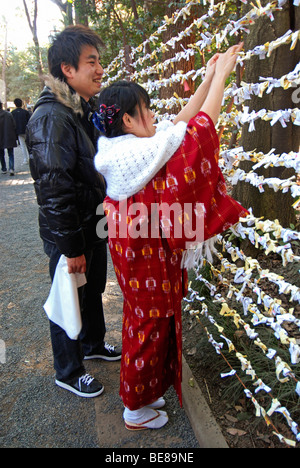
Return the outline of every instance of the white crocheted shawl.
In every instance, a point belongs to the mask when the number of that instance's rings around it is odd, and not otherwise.
[[[185,122],[180,122],[175,125],[169,121],[161,121],[157,126],[156,134],[152,137],[146,138],[136,137],[135,135],[129,134],[114,138],[100,137],[98,143],[98,149],[95,159],[95,168],[105,177],[107,185],[107,195],[112,199],[117,201],[123,198],[127,198],[135,194],[145,187],[155,175],[166,163],[177,150],[183,141],[186,133],[187,125]]]

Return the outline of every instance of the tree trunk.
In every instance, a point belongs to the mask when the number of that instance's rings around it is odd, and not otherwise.
[[[124,79],[130,80],[130,75],[133,73],[132,62],[130,55],[131,51],[131,47],[128,43],[127,37],[127,33],[120,15],[119,14],[116,10],[117,9],[113,8],[113,12],[116,19],[119,25],[122,34],[124,51],[125,57],[125,65],[126,73],[124,77]]]
[[[87,0],[75,0],[74,4],[75,6],[75,23],[78,24],[82,24],[86,26],[88,26],[89,22],[88,21],[88,7]]]
[[[268,219],[277,219],[285,227],[289,227],[291,223],[295,224],[295,211],[291,205],[294,201],[289,192],[285,194],[280,191],[275,193],[273,189],[264,186],[264,192],[260,193],[258,189],[247,183],[240,182],[234,187],[233,196],[247,208],[253,207],[253,212],[256,217],[262,216]],[[269,122],[257,120],[255,124],[256,131],[249,133],[247,124],[243,127],[241,144],[245,151],[257,150],[267,154],[273,147],[278,154],[293,151],[299,151],[300,135],[300,128],[290,123],[284,129],[279,121],[272,127]],[[290,45],[281,46],[273,52],[269,58],[261,60],[257,57],[252,57],[250,62],[245,62],[245,67],[244,81],[251,83],[258,83],[260,76],[279,78],[293,70],[298,62],[300,54],[299,42],[294,50],[290,52]],[[265,17],[258,20],[252,28],[250,35],[245,38],[245,50],[252,49],[256,46],[269,42],[281,36],[290,29],[294,30],[299,28],[300,20],[300,11],[290,2],[284,6],[282,11],[274,13],[275,21],[271,21]],[[264,93],[262,98],[253,95],[251,101],[244,104],[249,106],[249,112],[262,109],[271,110],[287,109],[297,107],[292,101],[293,88],[286,90],[279,88],[274,88],[270,94]],[[277,177],[284,180],[295,174],[293,170],[277,167],[257,171],[257,173],[267,178],[272,177]],[[239,166],[248,173],[252,169],[253,163],[245,162]],[[264,5],[267,1],[260,2]]]
[[[43,71],[43,67],[40,48],[37,33],[37,21],[38,11],[37,0],[34,0],[34,9],[33,18],[32,22],[30,16],[26,2],[26,0],[23,0],[24,7],[29,26],[32,34],[34,44],[34,48],[36,57],[36,62],[37,70],[40,82],[40,89],[42,90],[44,86]]]
[[[62,0],[51,0],[53,3],[57,5],[63,14],[64,22],[65,26],[68,26],[73,24],[73,2],[70,2],[67,0],[64,4]]]
[[[173,97],[175,92],[181,98],[185,97],[187,98],[194,94],[195,88],[195,83],[190,77],[186,83],[173,83],[171,86],[160,88],[160,99],[167,99]],[[184,74],[195,69],[195,59],[193,55],[188,61],[182,59],[178,62],[171,64],[168,70],[164,70],[162,74],[162,78],[170,78],[177,70],[182,70]],[[178,20],[175,25],[169,25],[166,31],[162,35],[162,39],[164,43],[176,35],[190,25],[193,21],[195,17],[192,13],[186,21]],[[194,42],[195,38],[194,33],[189,36],[185,36],[180,42],[176,42],[174,50],[170,45],[168,50],[163,54],[162,63],[168,59],[173,57],[176,53],[181,52],[190,44]],[[177,9],[175,4],[171,7],[167,6],[165,15],[171,17],[173,12]],[[177,114],[181,109],[179,105],[169,110],[162,111],[164,112],[168,112],[172,114]],[[173,3],[181,3],[181,0],[177,0]],[[201,7],[197,7],[197,15],[199,14],[198,10]]]
[[[131,6],[135,21],[137,24],[138,29],[140,30],[143,42],[146,41],[147,37],[147,36],[142,25],[139,21],[139,17],[137,9],[136,1],[134,0],[130,0],[131,4]],[[147,43],[146,46],[146,54],[151,53],[151,49],[149,43]],[[146,9],[146,4],[145,7]]]

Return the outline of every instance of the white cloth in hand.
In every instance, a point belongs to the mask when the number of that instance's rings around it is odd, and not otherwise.
[[[48,299],[44,305],[44,309],[49,319],[64,329],[70,339],[76,340],[78,337],[82,327],[82,321],[79,303],[78,288],[87,283],[85,274],[76,273],[69,275],[66,256],[62,255],[57,265],[52,285]]]

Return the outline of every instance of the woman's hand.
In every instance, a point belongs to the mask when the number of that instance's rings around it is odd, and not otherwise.
[[[224,90],[225,81],[233,70],[236,62],[237,56],[236,54],[242,49],[243,43],[229,48],[227,52],[223,54],[217,53],[208,61],[205,78],[186,106],[182,109],[172,123],[176,124],[180,121],[187,122],[198,113],[200,109],[207,113],[212,119],[215,124],[217,122],[220,111]]]
[[[220,55],[221,54],[217,53],[207,62],[207,64],[205,76],[204,80],[211,82],[213,78],[215,72],[216,66],[217,61]]]
[[[226,80],[234,69],[235,65],[236,65],[237,55],[242,49],[244,44],[243,42],[242,42],[237,45],[230,47],[225,53],[221,54],[219,54],[215,67],[215,74],[221,76],[223,76],[225,80]]]
[[[204,103],[201,110],[210,116],[214,124],[216,125],[220,114],[221,108],[224,92],[224,88],[225,82],[228,77],[234,69],[237,59],[237,55],[241,50],[243,46],[243,43],[239,43],[241,44],[229,48],[225,53],[219,55],[216,61],[215,66],[215,70],[208,94]]]

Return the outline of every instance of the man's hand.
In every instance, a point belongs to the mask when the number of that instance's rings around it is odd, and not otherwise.
[[[86,271],[86,260],[84,255],[81,255],[81,256],[73,258],[67,258],[68,272],[69,274],[76,273],[85,273]]]

